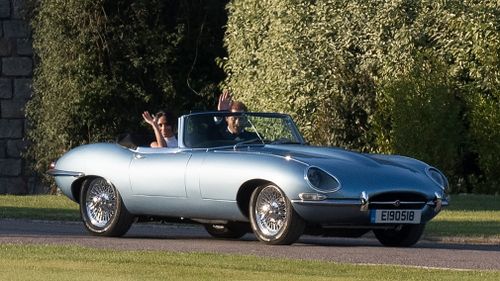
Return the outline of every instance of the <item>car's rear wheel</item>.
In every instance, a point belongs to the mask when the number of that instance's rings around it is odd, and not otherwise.
[[[279,187],[273,184],[269,184],[255,188],[250,199],[250,220],[252,229],[259,240],[267,244],[282,245],[294,243],[302,234],[305,228],[305,222],[295,211],[292,206],[290,201]]]
[[[380,243],[386,246],[399,247],[409,247],[417,243],[422,235],[425,228],[425,224],[417,224],[415,225],[401,225],[394,228],[388,229],[377,229],[373,230],[376,237]]]
[[[225,224],[204,224],[206,231],[212,236],[216,238],[229,238],[236,239],[241,237],[250,231],[249,230],[248,226],[242,223],[230,222]]]
[[[80,195],[80,213],[86,229],[92,234],[100,236],[123,236],[129,229],[133,222],[133,217],[127,210],[124,205],[121,197],[117,189],[109,182],[101,177],[86,180],[82,187]]]

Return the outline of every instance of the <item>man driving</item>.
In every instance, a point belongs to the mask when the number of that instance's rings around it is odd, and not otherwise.
[[[226,117],[225,118],[225,126],[220,129],[220,133],[222,138],[228,140],[242,141],[256,139],[260,139],[256,133],[246,131],[245,128],[248,127],[248,121],[246,116],[238,115],[231,115]],[[237,101],[233,101],[229,92],[225,90],[219,98],[218,110],[221,111],[227,110],[232,113],[246,112],[247,108],[243,102]]]

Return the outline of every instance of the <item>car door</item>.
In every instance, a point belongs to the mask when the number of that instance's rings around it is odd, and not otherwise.
[[[185,176],[185,172],[187,164],[191,156],[191,153],[172,149],[157,149],[157,152],[135,152],[130,167],[130,181],[133,195],[171,197],[186,197]]]
[[[251,164],[251,160],[242,157],[240,153],[232,151],[213,151],[208,153],[204,159],[199,178],[200,186],[200,192],[203,199],[235,201],[237,192],[242,183],[247,179],[251,178],[251,174],[255,171],[255,167],[247,166],[242,165],[242,162]]]

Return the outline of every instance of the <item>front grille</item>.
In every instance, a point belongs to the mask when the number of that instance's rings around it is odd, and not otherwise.
[[[389,192],[380,194],[374,196],[369,199],[369,208],[372,209],[422,209],[427,202],[426,198],[422,195],[418,193],[406,192]]]

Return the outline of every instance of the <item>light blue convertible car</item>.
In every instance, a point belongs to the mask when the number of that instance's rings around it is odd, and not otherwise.
[[[125,234],[135,220],[153,219],[202,223],[212,236],[222,238],[238,238],[252,231],[258,239],[267,244],[292,244],[303,234],[356,237],[372,231],[381,243],[388,246],[411,246],[419,240],[426,224],[448,204],[446,177],[437,169],[417,160],[402,156],[358,153],[338,148],[313,146],[306,144],[289,115],[274,113],[237,113],[205,112],[185,115],[179,118],[178,148],[125,147],[116,143],[101,143],[80,146],[69,151],[54,163],[48,173],[53,176],[62,192],[80,205],[81,216],[85,226],[92,234],[106,236],[120,236]],[[226,118],[237,118],[244,130],[240,136],[229,137],[222,132],[227,129]]]

